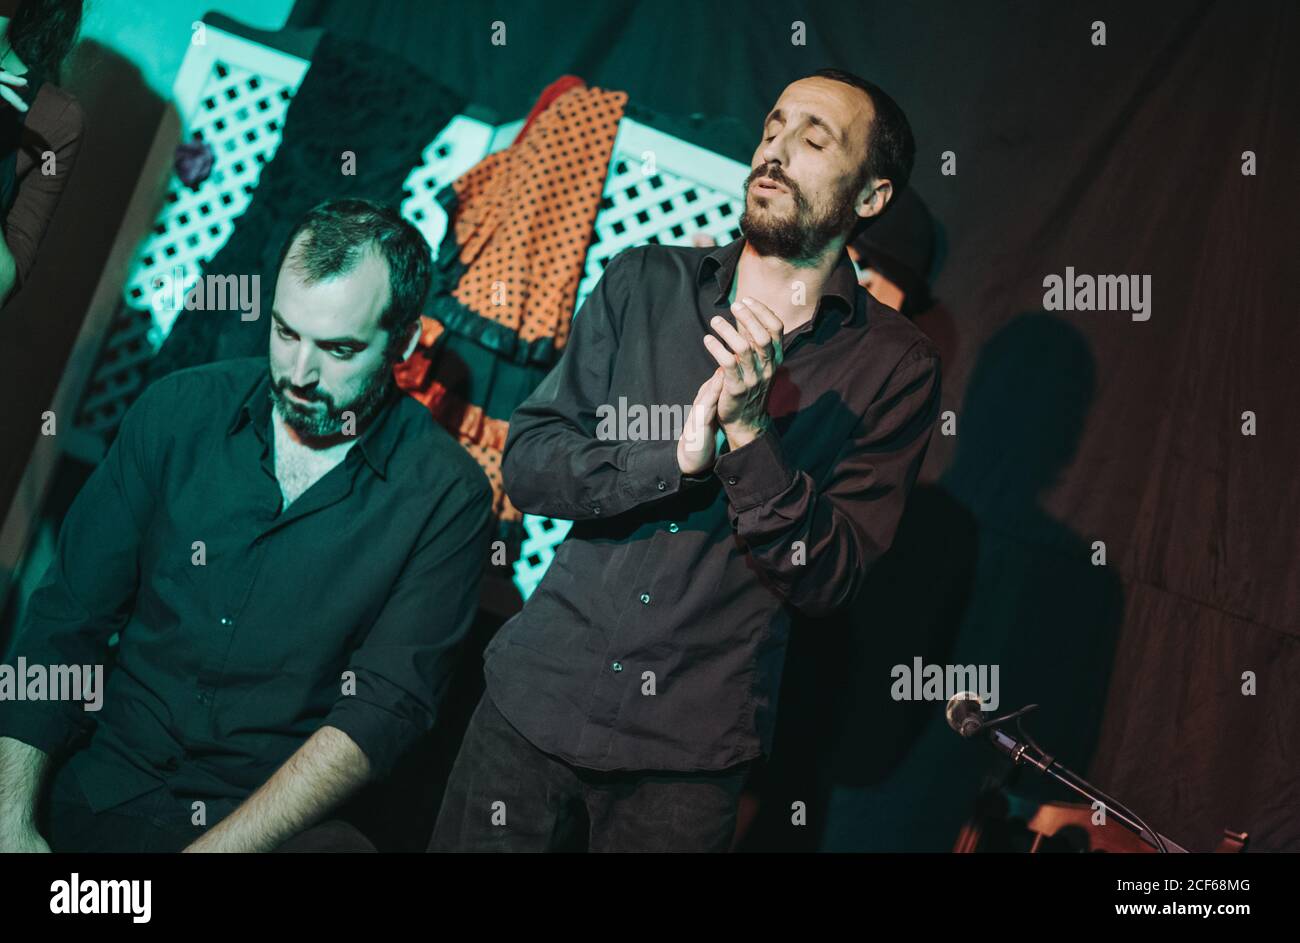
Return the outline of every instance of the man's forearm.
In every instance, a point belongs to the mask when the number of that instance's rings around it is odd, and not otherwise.
[[[321,728],[280,767],[273,776],[230,815],[189,846],[186,851],[262,852],[271,850],[316,822],[366,782],[370,774],[370,764],[364,753],[349,736],[336,728],[326,726]]]
[[[21,741],[6,737],[0,737],[0,826],[34,826],[37,800],[50,761],[48,755],[41,750]]]

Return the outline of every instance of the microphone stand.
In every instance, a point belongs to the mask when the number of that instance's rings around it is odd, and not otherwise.
[[[989,741],[994,747],[1008,756],[1014,764],[1028,766],[1060,783],[1092,804],[1099,803],[1111,814],[1145,842],[1161,852],[1188,853],[1186,849],[1147,826],[1134,814],[1091,784],[1056,762],[1055,758],[1045,753],[1020,726],[1020,716],[1034,709],[1038,705],[1031,705],[1009,715],[991,720],[982,725],[988,733]],[[1001,729],[1001,725],[1012,720],[1016,720],[1018,730],[1024,742],[1019,741]]]

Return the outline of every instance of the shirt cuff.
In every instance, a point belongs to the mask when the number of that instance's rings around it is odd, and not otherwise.
[[[46,702],[28,702],[6,701],[0,703],[0,736],[20,741],[40,750],[52,758],[57,758],[80,737],[85,730],[59,706]]]
[[[372,779],[388,777],[406,751],[424,731],[408,720],[386,709],[369,702],[359,700],[355,694],[341,697],[321,725],[333,727],[348,735],[365,755],[370,765]]]
[[[710,480],[712,476],[691,476],[682,474],[677,458],[677,440],[637,442],[629,455],[626,493],[638,503],[672,495],[684,489]]]
[[[793,486],[796,475],[786,460],[780,439],[773,426],[769,425],[758,437],[738,449],[726,452],[719,456],[714,465],[714,473],[721,481],[733,508],[738,513],[769,502]]]

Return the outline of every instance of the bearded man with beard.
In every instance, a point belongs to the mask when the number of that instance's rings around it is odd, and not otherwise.
[[[406,749],[433,725],[457,645],[472,623],[491,532],[491,488],[480,467],[420,404],[396,391],[392,368],[415,347],[432,272],[429,247],[419,232],[391,209],[362,200],[339,200],[314,208],[287,238],[277,276],[269,357],[229,360],[178,371],[152,384],[125,415],[115,441],[74,502],[63,524],[54,560],[28,606],[11,659],[29,664],[91,666],[114,660],[96,713],[63,701],[0,702],[0,851],[266,851],[293,842],[317,850],[373,850],[362,834],[343,821],[318,823],[369,780],[386,776]],[[52,771],[48,802],[39,801]]]
[[[866,294],[844,249],[855,228],[884,212],[911,172],[915,146],[903,111],[880,88],[845,71],[825,70],[788,85],[765,120],[747,182],[741,238],[722,248],[649,245],[625,250],[612,260],[576,318],[571,339],[558,365],[513,415],[503,458],[504,488],[518,509],[575,522],[538,587],[485,651],[486,693],[475,711],[452,772],[430,850],[715,851],[731,847],[741,786],[756,758],[770,750],[781,673],[793,615],[826,616],[852,599],[871,565],[888,549],[939,409],[939,364],[935,348],[912,323]],[[625,402],[649,411],[693,403],[678,435],[613,440],[598,432],[597,414]]]

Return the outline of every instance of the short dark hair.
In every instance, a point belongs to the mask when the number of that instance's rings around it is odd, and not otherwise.
[[[10,46],[28,67],[51,81],[58,81],[61,65],[75,41],[82,18],[82,0],[22,0],[9,24],[6,34]]]
[[[841,69],[827,68],[816,71],[813,75],[851,85],[864,91],[873,103],[874,117],[868,130],[868,152],[859,186],[865,185],[869,179],[887,179],[892,182],[895,198],[908,184],[915,160],[915,143],[910,123],[900,106],[880,87],[857,75]]]
[[[389,268],[390,299],[379,324],[391,334],[385,356],[395,361],[412,325],[420,318],[432,279],[431,249],[420,231],[392,208],[365,199],[335,199],[318,204],[297,223],[284,242],[277,267],[277,276],[297,236],[307,234],[294,258],[294,266],[309,284],[348,274],[373,245]]]

